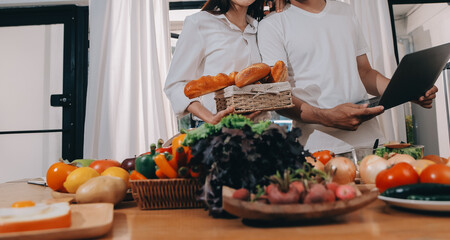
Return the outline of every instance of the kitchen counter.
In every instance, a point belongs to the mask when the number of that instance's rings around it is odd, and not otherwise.
[[[114,218],[112,230],[101,239],[198,239],[291,239],[384,239],[450,239],[450,213],[433,213],[391,208],[381,201],[377,200],[366,207],[349,214],[319,221],[298,222],[287,226],[269,226],[243,221],[239,219],[215,219],[209,216],[207,211],[203,209],[144,210],[140,210],[134,201],[123,202],[114,209]],[[0,207],[9,207],[14,201],[31,200],[38,202],[52,198],[50,188],[36,185],[27,184],[25,180],[0,184]]]

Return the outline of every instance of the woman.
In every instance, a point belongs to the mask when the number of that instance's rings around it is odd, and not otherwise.
[[[194,120],[217,124],[224,117],[234,111],[233,106],[217,113],[213,93],[189,100],[184,94],[184,87],[191,80],[208,75],[214,76],[220,73],[228,74],[235,71],[239,71],[252,64],[262,62],[256,42],[256,35],[258,22],[264,15],[264,0],[208,0],[200,12],[185,18],[182,32],[179,37],[166,81],[164,91],[170,100],[175,114],[180,117],[189,113],[194,114]],[[250,118],[258,113],[249,114]]]

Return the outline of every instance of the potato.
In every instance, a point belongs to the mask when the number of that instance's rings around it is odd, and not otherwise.
[[[103,202],[116,204],[120,202],[125,198],[127,187],[125,183],[122,179],[118,177],[106,176],[99,176],[90,179],[79,187],[76,192],[75,196],[77,203],[99,203]]]

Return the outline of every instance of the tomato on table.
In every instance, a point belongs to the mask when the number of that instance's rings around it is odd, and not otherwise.
[[[405,162],[401,162],[396,164],[390,168],[380,171],[376,177],[376,186],[382,194],[386,189],[398,186],[410,184],[414,184],[419,182],[419,176],[413,167],[409,164]]]
[[[450,184],[450,167],[443,164],[432,164],[427,167],[421,172],[420,177],[420,182],[423,183],[433,183],[446,184]]]
[[[322,151],[317,151],[312,154],[313,157],[317,160],[321,162],[325,165],[328,161],[335,157],[335,154],[332,152],[328,150],[320,150]]]
[[[110,159],[104,159],[100,160],[96,160],[91,163],[90,163],[89,167],[94,169],[100,174],[108,168],[111,167],[120,167],[121,163],[118,162],[118,161]]]
[[[66,180],[67,176],[74,170],[78,168],[77,167],[62,162],[59,162],[52,164],[49,168],[46,175],[46,180],[47,184],[52,190],[62,192],[67,192],[63,185]]]

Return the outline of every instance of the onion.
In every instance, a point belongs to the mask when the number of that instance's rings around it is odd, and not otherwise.
[[[388,167],[388,161],[385,159],[376,155],[366,155],[368,156],[364,157],[359,166],[360,175],[363,182],[367,184],[374,184],[377,174]]]
[[[311,157],[306,157],[306,161],[311,164],[314,168],[319,170],[324,171],[324,164],[321,162]]]
[[[328,161],[324,168],[324,169],[326,173],[330,173],[333,177],[332,181],[337,183],[340,184],[345,184],[349,183],[354,182],[356,175],[356,167],[354,163],[349,159],[345,157],[336,157]],[[333,175],[334,171],[336,173]]]
[[[387,160],[388,166],[394,165],[400,162],[405,162],[411,164],[415,161],[416,161],[413,157],[407,154],[396,154]]]

